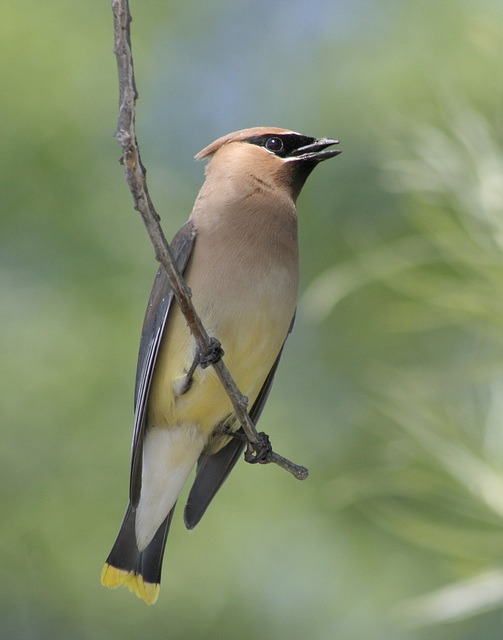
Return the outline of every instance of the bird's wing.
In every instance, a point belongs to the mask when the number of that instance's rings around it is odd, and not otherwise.
[[[238,438],[233,438],[220,450],[214,454],[201,454],[198,460],[196,476],[188,497],[184,512],[184,522],[188,530],[193,529],[198,523],[204,514],[210,503],[235,465],[245,447],[245,442]],[[252,422],[256,425],[268,398],[284,347],[284,343],[249,413]],[[287,336],[292,332],[295,319],[294,314]],[[240,428],[239,432],[243,433]]]
[[[165,325],[169,314],[173,299],[173,292],[170,288],[165,270],[161,265],[154,281],[143,324],[137,368],[135,391],[135,414],[131,461],[130,490],[130,501],[133,506],[137,506],[140,494],[141,482],[143,438],[145,433],[146,407],[153,373]],[[183,274],[191,256],[195,240],[196,234],[193,224],[190,220],[180,230],[176,235],[171,244],[171,249],[180,270]]]

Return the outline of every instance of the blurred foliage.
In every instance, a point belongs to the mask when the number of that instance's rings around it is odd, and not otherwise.
[[[134,373],[139,329],[155,266],[148,239],[132,207],[113,138],[118,96],[109,3],[4,1],[0,25],[3,165],[0,247],[2,436],[0,462],[3,533],[1,539],[0,638],[266,638],[500,640],[503,632],[503,157],[502,112],[503,6],[495,0],[316,1],[133,2],[133,44],[139,92],[138,128],[151,191],[169,236],[185,221],[203,177],[192,156],[214,138],[237,128],[266,124],[340,138],[343,156],[318,168],[299,200],[303,285],[298,321],[260,426],[271,434],[276,450],[311,469],[309,481],[300,484],[276,468],[239,465],[197,529],[189,536],[177,516],[166,550],[163,586],[158,604],[151,609],[124,590],[108,592],[98,584],[101,565],[113,541],[126,503]]]

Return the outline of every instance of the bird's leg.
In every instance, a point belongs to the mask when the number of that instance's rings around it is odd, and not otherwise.
[[[228,436],[240,440],[243,442],[248,442],[248,439],[244,433],[242,429],[234,430],[224,426],[219,428],[214,432],[220,435]]]
[[[253,444],[249,442],[244,457],[246,462],[254,464],[266,462],[268,457],[272,452],[272,446],[268,435],[263,432],[257,433],[258,442]]]
[[[210,341],[208,349],[203,354],[201,351],[197,350],[192,364],[184,378],[180,380],[177,385],[176,394],[178,396],[182,395],[190,390],[193,379],[193,375],[197,367],[200,366],[204,369],[210,365],[215,364],[221,359],[224,354],[221,344],[216,338],[210,336]]]

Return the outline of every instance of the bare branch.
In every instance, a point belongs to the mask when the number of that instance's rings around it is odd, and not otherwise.
[[[211,362],[211,354],[215,347],[215,342],[207,333],[191,302],[191,294],[177,266],[169,245],[160,225],[160,219],[149,196],[146,180],[146,171],[141,161],[135,128],[135,105],[137,97],[130,34],[130,26],[131,18],[128,0],[112,0],[112,6],[114,17],[115,52],[118,66],[120,94],[118,124],[115,136],[123,151],[121,162],[125,167],[125,178],[134,199],[134,207],[140,213],[154,248],[156,260],[163,265],[177,301],[186,319],[200,354]],[[248,400],[239,390],[222,360],[212,363],[232,403],[236,415],[246,436],[248,447],[246,459],[250,462],[274,463],[287,470],[299,479],[305,479],[308,475],[308,470],[289,461],[273,452],[269,445],[264,445],[264,441],[257,432],[247,412]]]

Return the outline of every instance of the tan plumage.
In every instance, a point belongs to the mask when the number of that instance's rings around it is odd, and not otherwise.
[[[193,296],[193,302],[209,334],[221,341],[226,365],[241,391],[249,398],[252,420],[257,421],[270,389],[279,358],[294,317],[298,285],[298,259],[296,199],[310,170],[320,161],[339,152],[328,147],[337,142],[331,139],[315,140],[283,129],[258,127],[229,134],[206,147],[196,158],[212,157],[206,169],[206,177],[189,220],[173,241],[180,265]],[[188,528],[195,526],[242,451],[241,441],[213,433],[220,424],[238,429],[229,400],[212,367],[197,367],[187,391],[186,376],[196,356],[195,344],[177,304],[172,303],[164,272],[160,270],[154,283],[142,335],[137,378],[135,428],[133,444],[130,503],[117,540],[102,573],[102,583],[108,586],[126,585],[149,603],[157,598],[164,545],[176,499],[191,470],[198,459],[198,471],[184,514]]]

